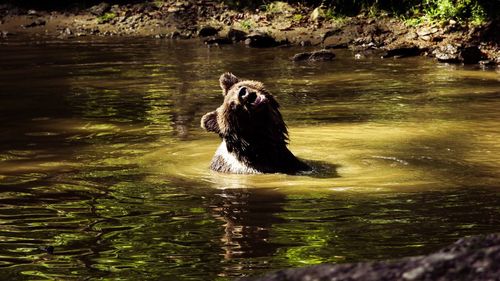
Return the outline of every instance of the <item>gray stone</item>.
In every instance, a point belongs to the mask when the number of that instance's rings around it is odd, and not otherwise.
[[[435,27],[429,28],[430,27],[425,27],[418,30],[417,31],[417,35],[421,37],[428,36],[435,33],[439,31],[439,29]]]
[[[0,36],[1,34],[1,38],[5,38],[4,39],[14,35],[14,34],[8,31],[1,31]]]
[[[27,11],[27,14],[31,16],[40,16],[38,12],[35,10],[31,9]]]
[[[64,34],[68,35],[72,35],[73,33],[71,29],[67,27],[67,29],[66,27],[63,31]]]
[[[472,46],[465,46],[448,44],[440,47],[432,52],[439,62],[458,63],[473,64],[477,63],[481,60],[483,56],[478,46],[470,45]]]
[[[294,61],[330,61],[334,59],[335,58],[335,54],[331,51],[329,50],[324,49],[320,50],[311,52],[305,52],[296,54],[292,59]]]
[[[107,3],[103,2],[99,4],[91,7],[91,8],[88,9],[89,12],[94,15],[99,17],[102,16],[111,9],[111,5]]]
[[[44,26],[46,24],[46,20],[42,18],[39,18],[35,20],[29,24],[24,27],[29,28],[39,26]]]
[[[326,264],[296,269],[288,269],[275,272],[261,277],[239,279],[243,281],[293,281],[318,280],[377,281],[398,280],[425,281],[438,280],[442,281],[463,280],[473,281],[500,280],[500,234],[492,234],[484,236],[478,236],[463,238],[433,254],[422,256],[411,257],[395,260],[345,264]]]
[[[479,64],[483,66],[490,66],[495,64],[493,61],[489,60],[483,60],[479,61]]]
[[[324,49],[347,49],[348,47],[348,43],[346,42],[342,42],[344,43],[336,43],[325,45]]]

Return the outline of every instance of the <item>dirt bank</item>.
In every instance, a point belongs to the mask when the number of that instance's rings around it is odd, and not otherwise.
[[[33,38],[50,38],[69,39],[85,36],[149,36],[160,39],[187,39],[201,37],[207,45],[219,45],[243,42],[250,47],[270,47],[292,44],[305,46],[314,45],[319,48],[349,48],[355,51],[357,55],[373,54],[388,57],[399,57],[419,55],[426,55],[445,62],[458,63],[500,64],[500,34],[495,30],[500,30],[500,22],[491,21],[479,26],[450,20],[446,22],[411,25],[401,19],[381,13],[374,15],[361,14],[355,17],[334,18],[326,16],[321,9],[299,5],[291,5],[281,2],[273,2],[264,10],[238,11],[218,2],[188,0],[184,1],[167,0],[123,5],[112,5],[104,3],[85,9],[64,11],[46,11],[23,9],[7,5],[0,5],[0,40],[8,40],[13,37]]]

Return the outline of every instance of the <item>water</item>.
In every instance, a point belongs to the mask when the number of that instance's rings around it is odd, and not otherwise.
[[[358,60],[349,51],[338,51],[338,59],[330,63],[294,63],[288,60],[300,48],[258,50],[235,46],[208,48],[198,43],[115,39],[107,41],[41,42],[29,41],[3,41],[0,46],[0,232],[0,272],[5,280],[159,280],[230,280],[236,277],[261,274],[276,269],[328,262],[351,262],[393,258],[429,253],[463,236],[500,232],[500,73],[479,68],[439,64],[424,58],[382,60],[375,57]],[[292,152],[319,170],[311,175],[228,175],[211,172],[207,168],[219,141],[217,136],[203,131],[199,126],[201,116],[217,107],[222,101],[217,79],[225,71],[264,82],[282,105],[282,113],[289,127]],[[55,247],[52,255],[43,249],[48,246]]]

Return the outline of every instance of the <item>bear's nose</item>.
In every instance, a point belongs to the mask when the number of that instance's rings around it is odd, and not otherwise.
[[[241,103],[245,104],[254,102],[257,96],[255,92],[249,92],[247,88],[245,87],[241,87],[238,93],[238,97]]]

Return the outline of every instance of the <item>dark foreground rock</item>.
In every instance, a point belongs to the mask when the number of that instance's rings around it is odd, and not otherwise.
[[[215,37],[211,37],[203,41],[207,45],[223,45],[232,44],[233,42],[232,40],[226,37],[219,37],[213,36]]]
[[[236,29],[230,29],[228,32],[227,37],[233,41],[234,42],[239,42],[245,40],[248,34],[246,32]]]
[[[215,36],[218,34],[219,30],[211,26],[205,26],[201,28],[200,29],[198,32],[198,36],[200,37],[204,37]]]
[[[465,46],[448,44],[439,48],[434,51],[434,54],[438,61],[443,62],[455,63],[474,64],[479,62],[483,57],[481,52],[478,46]]]
[[[329,50],[324,49],[320,50],[311,52],[307,52],[299,53],[293,56],[292,60],[297,62],[298,61],[329,61],[334,59],[335,58],[335,54],[331,51]]]
[[[273,37],[266,33],[257,32],[253,32],[246,37],[245,43],[247,46],[255,48],[265,48],[278,46],[280,43],[273,38]]]
[[[382,58],[391,58],[391,57],[395,58],[399,58],[415,56],[421,55],[422,51],[419,47],[415,46],[402,46],[400,47],[388,49],[385,53],[382,54]]]
[[[304,268],[283,270],[261,277],[240,279],[240,281],[294,281],[317,280],[355,280],[372,281],[395,280],[438,280],[442,281],[449,280],[492,280],[500,280],[500,234],[491,234],[486,236],[478,236],[461,239],[449,246],[444,248],[437,252],[426,256],[419,256],[390,261],[347,264],[326,264]]]

